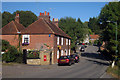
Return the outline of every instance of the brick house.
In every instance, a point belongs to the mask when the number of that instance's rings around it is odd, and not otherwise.
[[[70,49],[71,37],[70,37],[61,30],[58,26],[58,19],[54,19],[53,17],[53,21],[50,21],[49,11],[48,14],[45,10],[45,13],[40,13],[39,17],[38,15],[38,20],[33,23],[26,28],[23,28],[23,26],[20,24],[19,23],[19,18],[16,18],[15,21],[13,21],[9,23],[7,24],[8,26],[5,26],[2,28],[4,34],[2,36],[3,38],[2,39],[8,40],[10,43],[11,44],[16,46],[18,43],[15,43],[18,42],[18,37],[19,35],[17,34],[21,34],[22,39],[21,43],[22,41],[22,50],[25,49],[30,50],[28,49],[33,49],[40,50],[40,48],[44,48],[45,49],[49,48],[53,50],[52,52],[54,59],[54,63],[56,63],[58,58],[62,55],[70,55],[70,51],[71,51]],[[12,35],[11,33],[8,33],[6,37],[5,37],[7,32],[4,28],[6,27],[7,30],[7,27],[9,27],[9,29],[8,30],[14,26],[10,24],[10,23],[15,24],[13,23],[17,24],[14,28],[16,29],[16,33]],[[14,38],[16,35],[17,37],[17,39],[15,39],[16,42],[14,42]],[[11,37],[12,39],[8,38],[7,37]],[[20,25],[22,26],[18,26],[18,23]],[[13,37],[10,36],[15,36]],[[13,32],[12,30],[11,32]]]
[[[2,28],[1,27],[0,32],[2,32],[2,37],[0,37],[1,38],[4,40],[10,41],[9,42],[10,44],[17,47],[19,46],[19,34],[21,30],[25,29],[25,27],[21,24],[19,22],[19,14],[16,14],[15,21],[12,21],[6,25]],[[1,36],[1,35],[0,34],[0,36]]]
[[[99,40],[100,35],[99,37],[99,35],[92,34],[94,35],[89,35],[89,41],[90,39],[93,44],[95,40]]]

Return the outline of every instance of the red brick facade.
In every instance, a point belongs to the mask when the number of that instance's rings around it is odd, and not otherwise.
[[[30,25],[26,28],[24,29],[22,25],[20,24],[18,18],[19,20],[19,16],[20,15],[16,14],[17,16],[16,20],[11,22],[2,28],[2,31],[4,31],[2,36],[2,39],[9,41],[11,45],[16,46],[16,48],[19,44],[19,34],[21,34],[22,40],[21,42],[25,45],[21,45],[22,47],[22,49],[35,49],[40,50],[42,46],[44,50],[45,49],[49,49],[48,48],[52,49],[53,56],[54,60],[53,60],[55,64],[57,62],[57,58],[61,56],[63,52],[63,55],[69,55],[70,53],[70,46],[69,41],[71,38],[66,34],[58,27],[58,21],[56,21],[57,23],[54,24],[54,21],[53,24],[50,20],[50,18],[49,13],[46,13],[45,11],[45,15],[42,13],[40,13],[39,19]],[[28,38],[29,43],[26,46],[24,43],[26,42],[24,42],[25,40],[25,36],[29,36],[29,40]],[[13,28],[11,29],[15,31],[10,31],[7,27],[11,28]],[[63,38],[63,46],[61,43],[61,38]],[[59,36],[59,44],[57,44],[57,40]],[[69,45],[66,45],[66,39],[68,39],[67,42],[68,40],[67,44]],[[59,56],[57,55],[58,53],[59,50]],[[9,25],[13,24],[12,25],[12,26]],[[8,29],[7,31],[5,30]]]
[[[19,45],[19,35],[2,35],[2,39],[5,40],[9,41],[10,44],[16,47]],[[1,35],[0,34],[0,36],[1,36]]]

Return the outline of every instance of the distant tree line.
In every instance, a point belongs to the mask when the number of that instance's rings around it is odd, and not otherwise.
[[[71,49],[74,50],[75,50],[75,46],[77,42],[80,43],[78,42],[83,41],[86,36],[87,33],[88,35],[88,27],[86,23],[81,22],[80,18],[78,18],[77,22],[76,19],[69,17],[64,17],[66,18],[61,18],[59,21],[59,27],[67,34],[72,38],[71,41]]]
[[[24,26],[26,27],[31,24],[38,19],[37,18],[37,17],[33,12],[29,11],[17,11],[12,14],[8,12],[7,13],[6,11],[2,13],[2,27],[9,23],[10,22],[15,19],[16,13],[19,13],[20,15],[19,14],[20,18],[20,23]]]

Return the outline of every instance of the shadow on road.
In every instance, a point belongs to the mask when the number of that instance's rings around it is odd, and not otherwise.
[[[81,53],[82,58],[83,57],[86,57],[96,59],[106,60],[102,54],[93,53],[89,53],[85,52],[86,53]]]
[[[109,66],[109,63],[107,63],[99,61],[92,60],[86,59],[89,61],[93,62],[95,64],[107,66]]]

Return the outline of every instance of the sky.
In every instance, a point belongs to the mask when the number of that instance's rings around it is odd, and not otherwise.
[[[40,12],[44,13],[43,12],[45,11],[50,12],[51,20],[53,19],[51,18],[56,18],[61,19],[59,18],[69,17],[76,18],[76,21],[79,17],[80,18],[82,22],[89,21],[89,18],[95,17],[99,16],[101,9],[106,5],[104,4],[108,4],[108,2],[39,2],[35,1],[37,2],[2,2],[2,12],[6,11],[12,13],[16,11],[16,10],[31,11],[38,16],[39,16]]]

